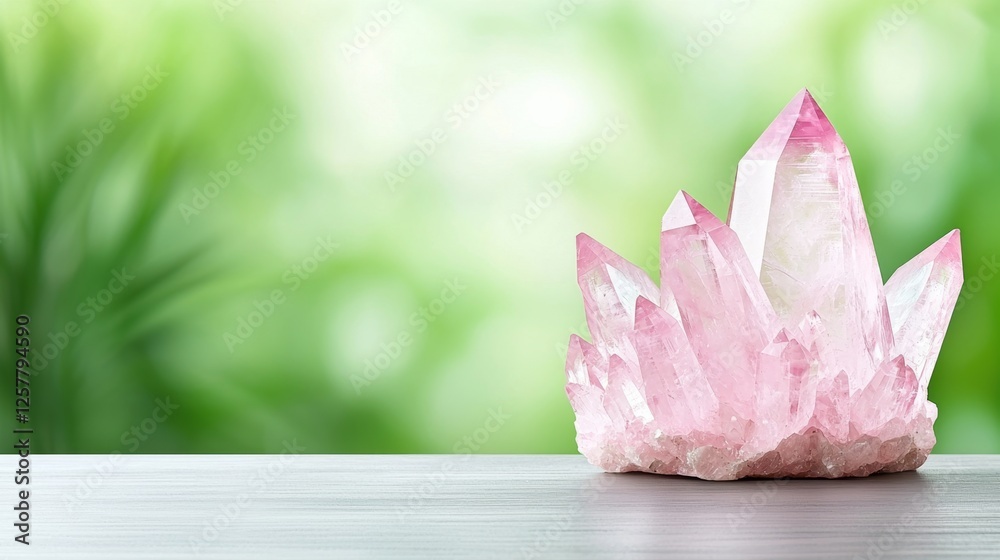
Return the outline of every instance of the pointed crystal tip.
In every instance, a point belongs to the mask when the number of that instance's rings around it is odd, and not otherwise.
[[[712,230],[722,224],[711,212],[685,191],[681,190],[676,195],[662,219],[662,231],[667,231],[697,224],[707,230]]]
[[[584,233],[579,233],[576,238],[576,244],[578,268],[582,271],[592,268],[593,264],[605,262],[608,260],[607,255],[608,249],[594,239],[590,236]]]
[[[931,248],[937,250],[938,254],[951,258],[961,264],[961,237],[959,229],[954,229],[932,245]]]
[[[843,148],[838,134],[810,92],[803,87],[787,104],[745,155],[743,159],[771,161],[779,158],[790,141],[812,140],[829,150],[839,151]]]

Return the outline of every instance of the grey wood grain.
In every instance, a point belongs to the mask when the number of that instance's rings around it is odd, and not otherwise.
[[[11,558],[94,559],[212,558],[606,558],[1000,558],[1000,456],[934,456],[917,472],[875,476],[864,479],[713,482],[642,474],[604,475],[579,456],[123,456],[114,464],[105,456],[32,456],[31,547],[13,544],[13,477],[2,477],[5,538],[0,554]]]

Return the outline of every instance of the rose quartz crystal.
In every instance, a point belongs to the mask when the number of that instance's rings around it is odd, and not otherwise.
[[[740,162],[727,224],[722,222],[686,193],[678,193],[662,220],[660,288],[639,268],[583,234],[577,237],[578,276],[593,344],[572,335],[567,358],[567,393],[576,415],[579,450],[594,464],[609,472],[642,471],[724,480],[752,477],[842,477],[911,470],[921,466],[935,443],[933,424],[938,411],[927,399],[927,386],[963,281],[959,233],[951,232],[904,265],[883,285],[851,158],[842,140],[805,89],[790,102]]]

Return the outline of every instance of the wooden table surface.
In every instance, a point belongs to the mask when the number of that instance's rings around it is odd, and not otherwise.
[[[30,547],[13,543],[12,508],[16,492],[12,476],[2,477],[5,536],[0,558],[105,559],[200,558],[221,559],[272,558],[603,558],[607,559],[712,558],[1000,558],[1000,456],[934,456],[917,472],[874,476],[864,479],[713,482],[642,474],[605,475],[578,456],[352,456],[307,455],[121,456],[113,462],[107,456],[32,455]]]

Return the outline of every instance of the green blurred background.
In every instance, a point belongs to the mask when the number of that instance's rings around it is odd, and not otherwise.
[[[1000,282],[993,278],[1000,242],[1000,83],[1000,8],[995,2],[837,1],[610,2],[564,1],[454,2],[29,1],[12,0],[0,6],[4,42],[0,66],[0,334],[11,371],[14,316],[30,314],[36,374],[32,379],[33,450],[44,452],[276,452],[292,440],[310,452],[574,452],[573,416],[564,394],[563,359],[568,335],[586,330],[574,271],[574,235],[583,230],[655,274],[659,218],[676,191],[683,187],[718,214],[724,213],[738,159],[797,90],[809,86],[853,152],[884,276],[955,226],[962,229],[967,282],[929,390],[940,411],[937,452],[1000,452]],[[12,398],[4,398],[0,414],[12,420]]]

